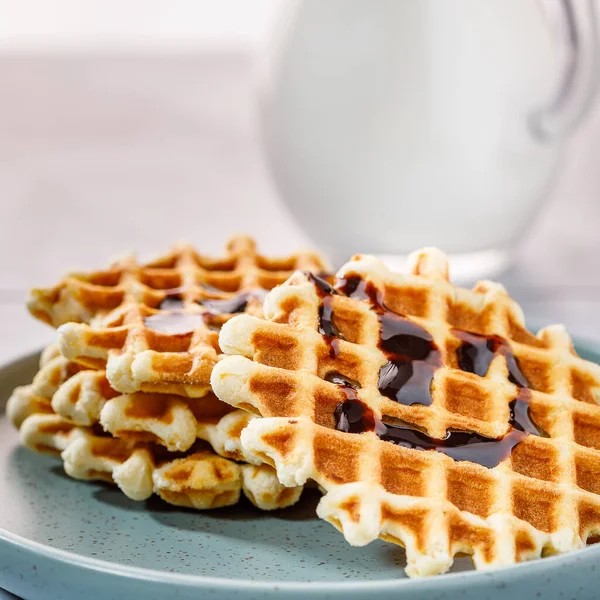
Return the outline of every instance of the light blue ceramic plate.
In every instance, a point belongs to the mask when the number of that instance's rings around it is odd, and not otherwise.
[[[37,356],[29,356],[0,369],[0,586],[28,600],[98,600],[140,598],[147,600],[187,599],[266,598],[356,599],[370,597],[374,600],[485,600],[513,598],[540,598],[546,600],[599,598],[600,544],[574,553],[487,572],[473,572],[467,559],[458,559],[451,574],[414,581],[403,577],[404,552],[399,547],[379,541],[362,548],[351,548],[334,528],[314,517],[317,496],[308,494],[299,506],[267,515],[247,504],[205,513],[170,508],[156,499],[143,504],[130,501],[115,489],[101,485],[78,483],[66,477],[58,460],[33,454],[20,446],[18,437],[3,415],[5,401],[13,387],[30,381],[37,367]],[[600,362],[600,347],[587,343],[579,345],[579,351],[587,358]]]

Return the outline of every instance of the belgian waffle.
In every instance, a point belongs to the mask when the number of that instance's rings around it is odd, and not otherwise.
[[[553,325],[534,335],[525,330],[523,312],[500,285],[485,281],[468,290],[450,285],[445,255],[432,248],[413,254],[410,275],[392,274],[376,258],[359,255],[341,269],[334,287],[309,274],[298,274],[266,296],[264,321],[244,314],[223,325],[219,344],[227,356],[212,372],[212,387],[220,399],[265,418],[252,420],[241,435],[243,448],[276,467],[279,480],[286,485],[301,485],[311,477],[326,491],[317,513],[342,531],[351,545],[363,545],[379,537],[406,546],[407,574],[414,577],[446,572],[458,552],[471,555],[477,569],[503,565],[578,548],[600,532],[600,367],[578,357],[564,328]]]
[[[220,401],[211,393],[201,398],[183,398],[171,395],[136,393],[119,395],[106,401],[100,413],[100,422],[104,429],[120,439],[151,441],[172,450],[187,450],[198,438],[207,442],[219,456],[238,461],[251,461],[258,464],[240,464],[243,492],[261,510],[271,510],[291,506],[299,500],[304,486],[285,487],[279,482],[274,470],[243,451],[240,441],[240,433],[253,417],[243,410],[234,410],[228,405]]]
[[[52,398],[63,382],[67,380],[82,369],[61,356],[54,345],[46,347],[40,358],[40,368],[32,383],[26,386],[17,387],[13,392],[7,403],[6,410],[7,415],[16,428],[20,429],[26,418],[34,414],[53,414]]]
[[[158,446],[104,436],[84,435],[76,438],[62,453],[65,472],[75,479],[114,481],[127,496],[135,500],[145,500],[154,492],[170,504],[200,509],[216,508],[235,504],[239,501],[241,486],[241,470],[236,463],[218,456],[207,447],[202,448],[175,459]]]
[[[228,243],[226,255],[220,259],[200,255],[190,246],[182,246],[154,262],[141,266],[132,258],[122,260],[106,271],[69,276],[52,289],[32,290],[27,304],[33,315],[59,328],[59,347],[64,356],[87,367],[106,370],[111,386],[124,393],[139,391],[169,393],[199,398],[209,391],[210,372],[218,357],[218,333],[220,326],[236,313],[262,314],[262,300],[266,291],[283,282],[298,268],[318,272],[326,268],[323,260],[316,254],[303,252],[282,258],[269,258],[258,254],[253,239],[239,235]]]
[[[172,395],[142,393],[120,394],[112,389],[102,371],[83,370],[74,374],[57,389],[52,399],[52,406],[59,415],[79,425],[89,426],[100,423],[104,431],[119,439],[135,442],[145,442],[159,445],[172,452],[187,452],[199,439],[207,441],[218,455],[241,462],[257,460],[243,452],[240,442],[240,433],[252,417],[246,411],[233,409],[210,393],[201,398],[184,398]],[[291,488],[281,485],[271,466],[256,464],[241,465],[242,487],[248,498],[259,508],[266,510],[288,507],[299,500],[303,486]]]
[[[244,460],[239,440],[240,431],[248,423],[249,415],[244,411],[236,411],[210,394],[200,399],[186,399],[170,395],[140,393],[121,395],[110,387],[104,372],[84,369],[55,354],[54,350],[46,350],[43,365],[31,385],[16,389],[9,401],[8,411],[14,424],[19,428],[24,445],[39,452],[62,454],[66,473],[77,479],[114,480],[128,496],[136,500],[145,499],[154,491],[168,501],[179,498],[178,504],[200,508],[208,508],[238,502],[240,487],[257,507],[266,510],[288,506],[298,500],[303,488],[289,489],[280,484],[272,468],[265,465],[232,465],[223,458]],[[196,439],[204,439],[212,445],[221,458]],[[171,474],[176,474],[178,478],[168,483]],[[190,475],[188,481],[181,476],[188,471]],[[237,485],[237,497],[233,492]]]

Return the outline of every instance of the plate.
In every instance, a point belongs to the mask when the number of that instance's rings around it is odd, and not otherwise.
[[[77,598],[100,600],[142,597],[146,600],[186,599],[221,600],[228,598],[260,599],[273,597],[353,600],[371,595],[378,600],[438,600],[453,598],[464,600],[495,600],[512,597],[557,600],[594,598],[597,586],[596,566],[600,566],[600,545],[563,555],[491,571],[474,572],[467,558],[457,560],[451,574],[411,581],[403,576],[404,553],[401,548],[378,540],[363,548],[350,547],[332,526],[314,517],[318,494],[306,492],[299,506],[271,513],[260,512],[247,502],[223,510],[197,512],[171,507],[154,498],[144,504],[130,501],[117,490],[105,485],[77,482],[66,477],[59,460],[34,454],[19,445],[19,438],[4,415],[4,404],[14,386],[29,382],[37,368],[38,355],[30,355],[0,369],[0,586],[28,600],[63,600]],[[600,362],[600,346],[581,342],[577,348],[584,357]]]

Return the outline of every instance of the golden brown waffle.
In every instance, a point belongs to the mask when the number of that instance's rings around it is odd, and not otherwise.
[[[23,422],[28,416],[39,413],[48,414],[53,413],[51,402],[54,395],[62,383],[81,370],[79,366],[60,356],[55,346],[51,345],[46,348],[40,357],[40,369],[32,383],[26,386],[17,387],[13,392],[7,403],[6,411],[9,418],[16,428],[20,429]]]
[[[207,441],[219,456],[245,462],[248,458],[241,447],[240,433],[252,417],[244,410],[232,410],[230,406],[220,401],[211,393],[200,399],[187,399],[170,395],[136,393],[120,395],[106,402],[100,414],[100,421],[104,430],[121,439],[135,441],[151,441],[172,450],[187,450],[197,438]],[[304,486],[287,487],[280,484],[273,468],[251,458],[256,464],[241,464],[242,487],[247,497],[261,510],[270,510],[290,506],[299,500]]]
[[[162,465],[153,472],[154,491],[164,500],[171,504],[198,509],[214,508],[236,504],[240,498],[241,480],[241,469],[236,463],[215,455],[212,450],[201,451]]]
[[[106,400],[100,414],[100,422],[105,431],[121,439],[132,441],[144,441],[156,443],[172,451],[187,451],[199,439],[207,441],[219,456],[243,462],[249,458],[241,448],[240,433],[252,417],[246,411],[233,409],[227,404],[220,401],[211,393],[199,399],[191,398],[187,399],[170,395],[135,393],[120,395]],[[250,457],[256,464],[241,464],[242,488],[247,497],[261,510],[271,510],[290,506],[299,500],[304,486],[287,487],[280,484],[272,467],[263,464]]]
[[[78,479],[114,480],[128,496],[136,500],[145,499],[154,491],[166,499],[178,497],[182,505],[203,508],[219,506],[228,498],[237,502],[240,489],[260,508],[266,510],[288,506],[298,500],[303,488],[289,489],[280,484],[273,469],[265,465],[246,465],[231,467],[196,440],[200,438],[210,442],[221,457],[244,460],[238,436],[250,417],[245,411],[236,411],[210,394],[200,399],[187,399],[170,395],[139,393],[122,396],[110,387],[103,371],[84,370],[51,351],[44,352],[45,364],[35,377],[33,384],[16,389],[9,402],[9,413],[20,432],[24,445],[39,452],[63,455],[66,473]],[[191,479],[187,482],[180,474],[189,469]],[[166,484],[171,474],[177,474],[179,479]],[[218,472],[224,473],[223,481],[218,480]],[[203,484],[200,479],[203,474],[207,476]],[[237,485],[237,498],[232,494]],[[214,498],[210,489],[214,484]],[[214,468],[217,475],[210,475]]]
[[[65,472],[73,478],[88,480],[103,480],[116,483],[129,498],[136,500],[145,500],[154,492],[170,504],[200,509],[211,509],[235,504],[239,501],[241,486],[241,468],[234,462],[217,456],[210,448],[206,447],[177,458],[154,445],[102,436],[85,435],[77,438],[62,452]]]
[[[108,271],[68,277],[52,290],[33,290],[28,305],[35,316],[59,327],[59,344],[62,354],[71,360],[94,369],[105,369],[112,386],[125,394],[138,391],[169,393],[198,398],[209,391],[210,372],[218,357],[218,330],[234,313],[262,314],[262,299],[266,291],[283,282],[297,269],[319,272],[326,266],[319,256],[306,252],[283,258],[268,258],[257,253],[254,241],[243,235],[229,241],[226,257],[212,258],[200,255],[191,246],[182,246],[155,262],[140,267],[133,259],[123,260]]]
[[[222,329],[219,346],[229,355],[213,369],[212,386],[219,399],[267,418],[252,420],[241,435],[243,449],[276,466],[281,483],[299,486],[312,477],[326,492],[317,513],[341,530],[352,545],[363,545],[379,537],[407,547],[407,574],[417,576],[446,572],[458,552],[471,555],[477,568],[502,565],[581,547],[600,530],[600,367],[577,356],[563,327],[548,327],[535,336],[525,329],[522,311],[500,285],[481,281],[472,291],[450,285],[445,255],[432,249],[413,254],[410,275],[391,274],[375,257],[356,257],[339,271],[335,289],[311,275],[298,275],[266,296],[264,321],[245,314],[229,321]]]
[[[34,393],[33,385],[16,387],[7,403],[6,409],[6,413],[9,419],[14,426],[19,429],[26,418],[32,414],[41,413],[53,413],[50,401],[46,398]]]
[[[105,371],[90,370],[80,366],[80,370],[64,381],[57,389],[52,397],[51,403],[53,411],[74,424],[81,426],[92,426],[99,422],[102,409],[108,401],[121,395],[111,387],[106,377]],[[179,450],[182,448],[173,448]]]
[[[20,427],[19,432],[24,446],[39,453],[50,454],[58,456],[76,439],[88,433],[93,433],[92,429],[79,427],[59,416],[53,413],[34,413],[25,418]]]
[[[68,275],[52,288],[34,288],[30,292],[26,305],[33,316],[55,327],[70,322],[88,323],[96,318],[105,316],[132,299],[151,308],[155,307],[165,300],[175,303],[179,300],[230,300],[238,297],[240,293],[249,292],[247,300],[251,309],[259,307],[264,292],[283,282],[297,268],[320,271],[327,268],[323,258],[314,253],[305,251],[285,257],[274,258],[258,254],[254,240],[245,235],[236,235],[227,242],[225,256],[213,257],[198,253],[191,245],[176,246],[164,256],[145,264],[138,264],[134,256],[127,256],[114,262],[107,270],[90,272],[75,272]],[[256,298],[250,293],[256,291]]]
[[[242,470],[236,463],[216,455],[204,442],[197,443],[186,453],[169,453],[159,445],[133,439],[117,439],[102,431],[93,416],[100,413],[103,405],[119,395],[110,388],[103,373],[85,370],[58,355],[54,347],[49,347],[42,354],[40,370],[30,385],[17,388],[7,403],[7,413],[19,431],[24,445],[38,452],[62,456],[66,473],[76,479],[108,481],[116,484],[132,500],[146,500],[153,492],[173,504],[201,509],[214,508],[237,503],[243,482]],[[78,410],[71,411],[83,424],[54,413],[53,406],[60,397],[72,403]],[[273,502],[269,495],[264,502]]]
[[[218,456],[210,448],[198,449],[176,459],[157,445],[118,439],[104,435],[97,435],[92,428],[76,426],[56,414],[33,414],[23,421],[21,432],[25,445],[39,452],[56,454],[62,457],[66,474],[76,479],[102,481],[116,484],[127,497],[138,501],[145,500],[155,493],[171,504],[201,509],[209,509],[235,504],[239,499],[242,482],[242,471],[236,463]]]
[[[244,410],[234,410],[228,405],[220,401],[211,393],[201,398],[183,398],[170,395],[135,393],[120,395],[105,402],[100,415],[100,422],[104,430],[121,439],[151,441],[172,450],[187,450],[197,438],[207,441],[218,455],[238,461],[250,460],[259,464],[241,464],[242,486],[245,495],[261,510],[271,510],[290,506],[299,500],[304,486],[286,487],[280,483],[273,468],[252,457],[248,457],[241,447],[240,433],[252,417]]]
[[[130,440],[117,439],[104,433],[98,428],[78,426],[58,415],[41,413],[29,415],[23,422],[20,431],[24,444],[28,447],[39,452],[61,455],[66,474],[76,479],[103,481],[116,484],[126,496],[134,500],[145,500],[155,493],[171,504],[202,509],[221,507],[237,503],[242,485],[242,470],[236,463],[216,455],[209,447],[198,444],[186,454],[169,453],[158,445]]]

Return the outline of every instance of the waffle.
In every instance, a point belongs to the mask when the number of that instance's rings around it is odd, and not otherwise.
[[[240,441],[240,433],[252,417],[245,410],[232,410],[230,406],[220,401],[211,393],[200,399],[154,394],[135,393],[121,395],[107,401],[100,414],[100,422],[106,431],[121,439],[154,441],[170,450],[187,450],[196,439],[206,440],[218,455],[238,461],[251,461],[258,464],[241,464],[242,487],[245,494],[255,506],[263,510],[279,509],[295,504],[301,496],[303,486],[286,487],[279,482],[273,468],[243,451]]]
[[[135,440],[119,440],[102,431],[101,427],[90,418],[90,411],[79,410],[74,412],[84,424],[79,424],[53,411],[53,405],[63,389],[74,381],[80,381],[80,386],[70,386],[71,395],[75,397],[74,404],[99,413],[98,400],[103,404],[115,396],[102,373],[84,370],[57,354],[55,347],[50,347],[42,354],[40,370],[30,385],[17,388],[8,401],[7,414],[19,431],[24,445],[38,452],[62,456],[66,473],[76,479],[104,481],[117,484],[124,494],[134,500],[145,500],[155,493],[171,504],[201,509],[215,508],[237,503],[242,485],[242,470],[236,463],[216,455],[208,445],[202,442],[198,443],[186,453],[169,453],[159,445]],[[266,496],[265,503],[272,503],[272,496]]]
[[[60,356],[55,346],[51,345],[46,348],[40,357],[40,369],[30,385],[17,387],[13,392],[7,403],[6,412],[9,419],[16,428],[20,429],[26,418],[34,414],[53,414],[52,399],[61,384],[80,371],[81,367]]]
[[[231,461],[221,460],[206,444],[198,443],[198,439],[206,439],[221,457],[244,461],[239,440],[241,429],[248,423],[249,415],[244,411],[236,411],[210,394],[200,399],[186,399],[170,395],[139,393],[123,396],[110,387],[103,371],[86,370],[70,362],[51,349],[44,352],[43,365],[30,386],[18,387],[9,401],[9,417],[20,430],[24,445],[39,452],[62,455],[66,472],[74,478],[115,481],[128,497],[137,500],[146,499],[154,491],[172,504],[175,497],[179,505],[201,508],[208,508],[238,502],[240,486],[248,498],[259,508],[266,510],[288,506],[299,500],[302,487],[291,489],[280,484],[273,469],[265,465],[230,465]],[[190,472],[190,480],[182,479],[182,472]],[[168,480],[174,473],[179,479]],[[218,473],[223,473],[223,480],[218,480]],[[237,497],[232,493],[237,485]]]
[[[445,255],[428,248],[413,255],[410,275],[393,274],[374,257],[358,256],[341,268],[334,288],[310,274],[298,274],[266,296],[265,321],[243,314],[223,325],[219,344],[227,356],[212,371],[212,387],[220,399],[265,418],[253,419],[240,436],[244,449],[276,467],[279,480],[286,485],[301,485],[311,477],[325,490],[317,514],[337,527],[352,545],[364,545],[379,537],[406,547],[407,574],[412,577],[447,572],[458,552],[470,555],[476,568],[495,567],[579,548],[600,531],[600,367],[578,357],[564,328],[553,325],[534,335],[525,330],[523,312],[500,285],[485,281],[468,290],[450,285]]]
[[[28,308],[34,316],[59,328],[59,344],[62,354],[71,360],[93,369],[106,369],[109,381],[114,388],[124,393],[140,391],[176,394],[191,397],[201,397],[210,391],[210,373],[218,357],[218,333],[220,326],[236,313],[262,314],[262,300],[266,291],[283,282],[298,268],[318,272],[325,268],[324,260],[312,253],[305,252],[282,258],[268,258],[258,254],[253,239],[240,235],[228,242],[226,255],[220,259],[200,255],[190,246],[182,246],[154,262],[141,266],[132,258],[123,259],[107,271],[69,276],[52,289],[31,291]]]
[[[244,410],[234,410],[211,393],[201,398],[184,398],[172,395],[143,393],[119,394],[108,385],[104,372],[100,371],[83,370],[75,374],[58,388],[52,400],[52,405],[58,414],[79,425],[92,425],[99,422],[104,431],[119,439],[135,442],[145,442],[159,445],[172,452],[187,452],[199,439],[207,441],[217,454],[225,458],[241,461],[257,460],[242,450],[240,442],[240,433],[252,417]],[[240,465],[243,478],[242,487],[248,498],[259,508],[266,510],[288,507],[298,501],[304,486],[291,488],[281,485],[271,467],[259,463],[255,465]]]
[[[86,435],[73,440],[62,453],[65,472],[75,479],[114,481],[127,496],[134,500],[145,500],[155,493],[170,504],[198,509],[210,509],[236,504],[240,498],[241,482],[240,467],[235,463],[218,456],[207,447],[174,459],[158,446],[103,436]]]

